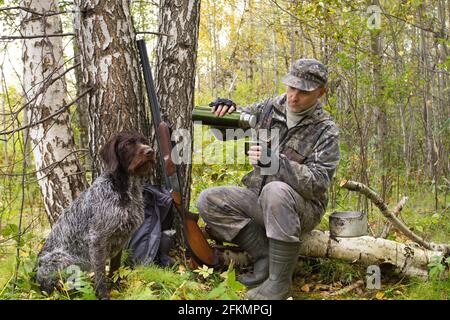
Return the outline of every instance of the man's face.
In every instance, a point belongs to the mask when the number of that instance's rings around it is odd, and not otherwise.
[[[309,108],[316,103],[319,98],[325,93],[325,88],[323,87],[317,89],[313,91],[304,91],[293,87],[287,86],[287,100],[289,108],[293,112],[300,112],[305,110]]]

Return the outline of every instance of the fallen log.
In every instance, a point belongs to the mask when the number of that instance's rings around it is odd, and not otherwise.
[[[300,249],[300,255],[311,257],[320,258],[340,259],[352,263],[358,263],[366,266],[388,264],[394,266],[396,271],[407,276],[417,276],[427,280],[428,276],[428,266],[433,256],[443,256],[443,252],[424,249],[415,243],[400,243],[395,241],[367,236],[348,238],[331,238],[328,231],[314,230],[301,238],[302,243]]]
[[[444,253],[440,251],[436,251],[425,249],[413,242],[407,243],[402,243],[386,239],[367,236],[348,238],[339,237],[335,238],[331,237],[328,231],[314,230],[302,237],[299,255],[314,258],[321,258],[336,259],[365,266],[374,265],[380,266],[385,265],[393,266],[399,274],[407,276],[416,276],[426,280],[428,277],[428,265],[434,256],[443,257]],[[244,251],[222,250],[221,255],[223,264],[227,265],[233,262],[238,267],[245,267],[251,264],[251,259]]]

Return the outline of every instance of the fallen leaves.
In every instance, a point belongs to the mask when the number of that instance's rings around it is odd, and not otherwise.
[[[343,284],[339,281],[335,283],[331,284],[327,284],[321,283],[321,281],[316,282],[318,283],[309,283],[303,284],[300,288],[301,291],[305,293],[316,293],[323,295],[327,295],[332,293],[342,288]]]
[[[310,285],[306,284],[301,287],[301,291],[306,292],[308,292],[306,293],[310,292]]]
[[[329,291],[331,287],[330,285],[321,284],[317,284],[314,286],[314,290],[317,291]]]

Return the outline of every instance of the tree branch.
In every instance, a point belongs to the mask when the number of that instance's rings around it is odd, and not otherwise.
[[[392,222],[393,225],[398,229],[406,236],[410,239],[427,249],[437,251],[441,251],[446,255],[450,254],[450,245],[446,244],[437,244],[428,242],[421,237],[416,234],[412,231],[400,220],[391,212],[389,210],[387,206],[381,197],[375,192],[365,185],[361,183],[347,180],[342,180],[340,186],[349,190],[358,192],[366,196],[374,205],[378,207],[383,215]]]
[[[406,24],[410,25],[421,30],[432,33],[436,37],[446,39],[448,39],[448,34],[444,31],[446,30],[437,31],[430,28],[429,28],[415,24],[403,18],[386,13],[383,9],[382,15],[383,13],[385,16],[393,18],[403,22]]]
[[[407,200],[408,200],[408,197],[403,197],[399,203],[397,205],[392,212],[392,213],[394,216],[398,216],[405,205]],[[382,238],[387,238],[388,234],[389,235],[392,224],[390,221],[387,221],[380,236]]]
[[[0,113],[0,116],[8,116],[12,115],[17,114],[22,110],[32,103],[40,95],[49,87],[55,82],[60,79],[66,74],[70,71],[76,68],[81,65],[80,61],[79,63],[75,64],[71,67],[66,69],[63,73],[54,78],[50,78],[60,69],[57,69],[50,74],[49,74],[47,78],[42,81],[44,82],[50,79],[50,81],[44,85],[42,87],[34,96],[33,98],[32,98],[17,110],[13,112],[7,113]],[[26,92],[25,95],[27,94]]]
[[[72,10],[68,11],[54,11],[42,12],[38,12],[26,7],[20,6],[13,6],[11,7],[2,7],[0,8],[0,12],[4,11],[15,10],[20,10],[31,13],[36,15],[43,16],[51,16],[68,13],[72,13],[76,12]]]
[[[40,172],[49,171],[51,171],[62,163],[66,159],[73,154],[79,153],[85,153],[89,151],[89,149],[82,149],[84,148],[80,149],[74,150],[70,152],[61,159],[52,163],[49,165],[39,169],[39,170],[32,171],[24,173],[7,173],[3,172],[0,167],[0,174],[1,176],[14,177],[18,177],[24,175],[35,175]],[[48,176],[49,175],[42,176],[39,180]]]
[[[1,41],[5,40],[9,40],[28,39],[42,38],[55,37],[60,37],[71,36],[75,36],[75,34],[73,33],[63,33],[61,34],[46,34],[42,35],[24,36],[1,36],[0,39]]]
[[[87,89],[83,92],[71,102],[60,109],[54,113],[36,122],[20,127],[20,128],[8,131],[2,131],[1,130],[0,135],[5,135],[15,133],[26,129],[40,124],[62,113],[75,103],[90,91],[93,89],[92,87]]]

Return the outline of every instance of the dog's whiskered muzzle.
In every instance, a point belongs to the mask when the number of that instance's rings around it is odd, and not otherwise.
[[[146,152],[145,154],[149,157],[152,162],[155,162],[156,160],[156,153],[153,149],[149,148]]]

